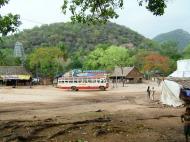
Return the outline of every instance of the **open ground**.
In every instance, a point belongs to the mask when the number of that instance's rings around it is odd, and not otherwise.
[[[160,93],[160,88],[156,83],[148,82],[150,83],[136,84],[129,84],[124,87],[119,86],[116,88],[111,87],[106,91],[80,91],[76,92],[70,91],[66,91],[50,86],[35,86],[31,89],[28,87],[22,87],[14,88],[8,87],[0,88],[0,141],[5,142],[142,142],[140,141],[149,142],[184,142],[183,130],[183,126],[180,120],[180,115],[184,112],[184,108],[178,108],[166,107],[159,103]],[[146,91],[148,85],[156,87],[156,97],[155,101],[147,100]]]

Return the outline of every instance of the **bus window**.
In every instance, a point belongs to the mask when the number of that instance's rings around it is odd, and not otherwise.
[[[65,79],[64,83],[68,83],[67,79],[66,81]]]
[[[87,83],[88,80],[87,79],[83,79],[83,83]]]
[[[73,83],[77,83],[77,79],[75,77],[73,80]]]
[[[92,83],[92,79],[88,79],[88,83]]]
[[[67,82],[72,83],[73,83],[73,80],[70,80]]]
[[[101,80],[97,79],[97,83],[100,83],[100,81]]]
[[[82,83],[82,79],[78,79],[78,83]]]
[[[92,83],[96,83],[96,79],[92,79]]]

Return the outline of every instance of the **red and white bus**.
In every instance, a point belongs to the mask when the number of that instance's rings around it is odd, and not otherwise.
[[[70,90],[76,91],[81,90],[100,90],[105,91],[109,86],[107,78],[103,76],[94,76],[92,77],[62,77],[58,79],[57,87],[60,88]]]

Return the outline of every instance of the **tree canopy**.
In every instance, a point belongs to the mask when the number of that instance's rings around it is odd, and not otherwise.
[[[14,15],[10,13],[9,14],[2,16],[0,13],[0,37],[3,36],[4,36],[11,32],[15,32],[17,28],[21,23],[19,20],[19,15]],[[9,0],[0,0],[0,8],[9,2]]]
[[[63,63],[64,55],[60,48],[54,47],[49,47],[45,48],[38,48],[36,49],[29,55],[27,59],[28,67],[33,73],[37,71],[39,76],[44,77],[52,77],[57,74],[58,74],[60,69],[62,68],[61,63]]]
[[[154,71],[154,72],[158,71],[163,73],[167,73],[169,70],[169,58],[165,56],[163,56],[157,53],[154,53],[150,54],[145,57],[145,61],[144,70],[147,71]]]
[[[124,4],[124,0],[64,0],[64,3],[62,7],[63,13],[66,14],[68,10],[69,11],[71,12],[72,16],[71,15],[71,19],[73,22],[86,23],[98,23],[102,22],[104,23],[108,21],[109,19],[118,18],[119,15],[118,15],[116,11],[118,8],[122,9]],[[155,15],[162,15],[164,14],[164,10],[166,7],[166,1],[168,0],[137,0],[139,6],[146,5],[146,8],[150,11]]]
[[[120,47],[116,46],[109,46],[111,47],[103,48],[97,48],[93,51],[87,56],[86,55],[86,59],[84,63],[84,68],[87,69],[100,69],[111,70],[115,67],[117,66],[122,68],[123,67],[124,67],[130,64],[129,59],[129,54],[127,49],[125,48]]]
[[[0,49],[0,66],[5,66],[20,65],[21,63],[21,62],[20,58],[16,57],[13,56],[13,49],[10,49],[6,48],[4,49]]]

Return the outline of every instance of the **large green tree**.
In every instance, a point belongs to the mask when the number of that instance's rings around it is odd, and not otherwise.
[[[0,13],[0,39],[2,35],[3,36],[4,36],[11,32],[15,32],[17,28],[21,23],[19,20],[19,15],[14,15],[10,13],[6,15],[1,15]],[[9,0],[0,0],[0,8],[9,2]]]
[[[124,78],[123,80],[124,67],[129,66],[130,64],[129,53],[127,49],[122,47],[112,46],[106,50],[102,62],[104,62],[105,66],[107,66],[108,69],[112,69],[116,67],[119,67],[121,70],[122,76],[123,88],[124,86]]]
[[[13,49],[7,48],[3,49],[0,49],[0,66],[14,66],[22,64],[21,63],[20,58],[16,57],[13,56]]]
[[[122,47],[114,46],[112,46],[104,48],[100,48],[101,46],[98,48],[97,48],[93,51],[86,57],[86,61],[84,63],[84,68],[87,69],[103,69],[111,71],[116,67],[118,67],[122,70],[121,71],[123,75],[123,68],[126,66],[130,65],[129,53],[127,49]],[[123,81],[123,86],[124,84],[124,79]],[[102,47],[104,47],[103,45]]]
[[[64,57],[63,59],[64,54],[63,53],[60,49],[61,48],[53,47],[41,47],[43,48],[38,48],[36,49],[28,56],[27,61],[28,66],[32,72],[33,71],[35,74],[36,70],[40,76],[44,78],[49,77],[51,78],[52,77],[58,73],[61,68],[61,65],[64,61]]]
[[[87,69],[96,69],[94,70],[98,69],[102,69],[105,68],[104,63],[101,61],[104,59],[102,59],[105,54],[105,50],[101,48],[96,48],[94,51],[90,52],[90,53],[86,58],[84,62],[84,67],[82,68]]]
[[[124,4],[124,0],[64,0],[64,3],[62,7],[63,12],[65,15],[68,10],[72,13],[71,20],[74,22],[86,23],[90,22],[94,23],[99,22],[106,22],[110,19],[116,18],[119,16],[116,11],[118,8],[122,9]],[[166,7],[166,1],[168,0],[137,0],[137,1],[140,6],[145,5],[147,6],[145,7],[155,15],[162,15],[164,14],[164,10]]]
[[[105,49],[105,53],[103,57],[102,62],[106,67],[109,71],[110,70],[117,66],[121,68],[122,68],[129,65],[130,63],[129,57],[129,53],[127,49],[122,47],[114,46],[109,47],[106,51]]]
[[[129,57],[129,53],[127,49],[122,47],[114,46],[112,46],[104,48],[104,46],[102,46],[103,48],[96,46],[99,48],[97,48],[93,51],[87,56],[86,56],[84,64],[84,68],[87,69],[101,69],[110,70],[110,71],[114,69],[114,67],[123,67],[129,65],[130,63]]]

